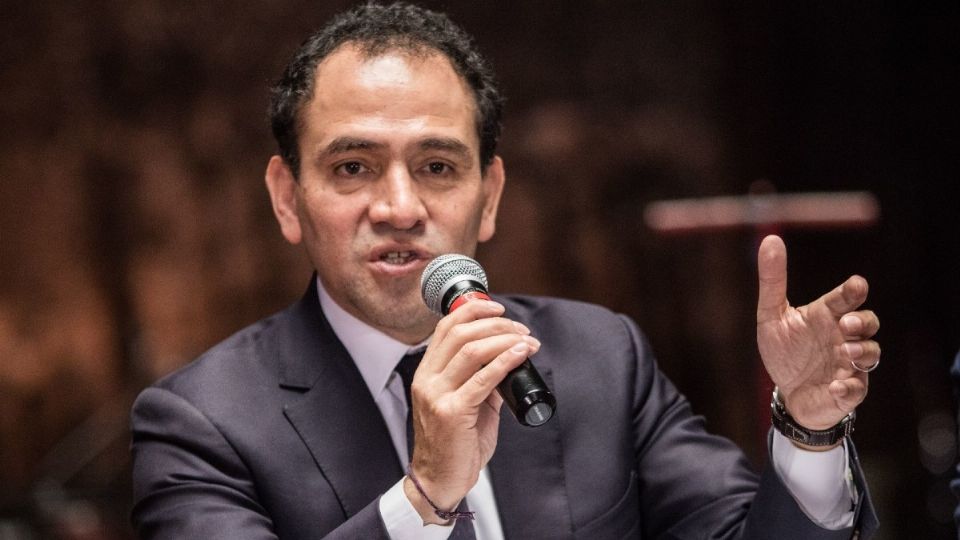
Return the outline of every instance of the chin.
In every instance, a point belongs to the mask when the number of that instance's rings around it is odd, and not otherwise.
[[[433,333],[439,318],[425,309],[426,313],[413,314],[407,313],[385,313],[374,326],[383,332],[399,340],[412,345],[425,339]]]
[[[408,285],[399,290],[391,291],[383,291],[374,295],[366,294],[362,291],[354,291],[350,302],[365,316],[360,317],[368,324],[391,336],[419,336],[412,339],[419,341],[431,334],[440,317],[434,314],[426,307],[420,296],[419,288],[411,289]]]

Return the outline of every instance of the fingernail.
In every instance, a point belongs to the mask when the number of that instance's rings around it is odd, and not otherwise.
[[[863,348],[860,344],[854,343],[844,343],[843,347],[847,355],[852,358],[859,358],[863,353]]]
[[[537,339],[531,336],[525,336],[524,339],[527,344],[529,344],[530,347],[534,348],[538,348],[541,346],[541,342]]]
[[[530,330],[524,325],[518,322],[513,322],[515,328],[518,333],[526,335],[530,334]]]
[[[862,325],[861,320],[857,317],[853,315],[846,315],[841,320],[842,323],[849,332],[855,332],[861,329]]]
[[[517,354],[524,354],[528,352],[529,348],[528,343],[521,341],[513,346],[510,351]]]

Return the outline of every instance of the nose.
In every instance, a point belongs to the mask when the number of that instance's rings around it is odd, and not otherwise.
[[[386,175],[381,177],[369,210],[370,219],[374,223],[385,223],[399,230],[407,230],[415,227],[422,222],[426,214],[426,210],[420,197],[416,181],[404,165],[398,164],[390,167]]]

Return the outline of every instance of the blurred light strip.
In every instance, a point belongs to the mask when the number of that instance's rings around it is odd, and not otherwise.
[[[880,214],[880,207],[876,196],[866,191],[849,192],[816,192],[793,194],[765,194],[741,196],[730,196],[659,201],[648,204],[644,211],[644,219],[648,227],[660,233],[674,233],[695,232],[711,229],[723,229],[769,225],[810,228],[850,227],[867,227],[877,222]]]

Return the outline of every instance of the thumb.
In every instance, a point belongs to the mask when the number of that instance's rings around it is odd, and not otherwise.
[[[781,238],[775,235],[768,235],[762,242],[759,249],[758,256],[759,294],[758,300],[757,317],[758,324],[781,317],[788,305],[786,296],[787,286],[787,257],[785,245]]]

